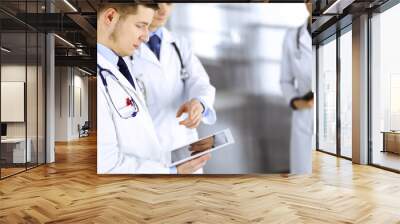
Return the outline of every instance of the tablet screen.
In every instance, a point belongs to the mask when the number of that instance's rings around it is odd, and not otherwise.
[[[202,139],[187,146],[182,147],[175,150],[171,152],[171,162],[174,163],[195,155],[196,153],[200,153],[206,150],[209,150],[220,146],[228,143],[228,139],[224,132],[222,132],[215,135]],[[202,151],[197,151],[197,150],[201,150]]]

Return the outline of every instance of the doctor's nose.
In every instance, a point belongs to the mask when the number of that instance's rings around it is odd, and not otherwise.
[[[149,29],[145,29],[147,30],[140,36],[140,40],[145,43],[149,41],[149,35],[150,37],[149,33],[150,35]]]

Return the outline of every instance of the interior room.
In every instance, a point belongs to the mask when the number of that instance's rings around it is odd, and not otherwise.
[[[231,128],[236,143],[215,153],[203,168],[206,174],[170,175],[127,174],[121,175],[97,174],[98,129],[97,106],[97,9],[104,0],[1,0],[0,5],[0,112],[1,133],[0,156],[0,223],[284,223],[400,223],[400,193],[400,67],[397,54],[400,50],[399,33],[397,24],[400,19],[400,5],[398,0],[312,0],[312,14],[308,33],[312,47],[312,81],[314,120],[312,139],[312,173],[307,175],[292,175],[289,164],[289,150],[292,113],[290,106],[284,99],[280,84],[283,42],[285,35],[300,26],[307,18],[306,6],[303,1],[236,2],[176,3],[167,28],[186,37],[192,44],[194,53],[204,65],[217,92],[215,106],[218,116],[215,126],[199,125],[200,137],[225,128]]]

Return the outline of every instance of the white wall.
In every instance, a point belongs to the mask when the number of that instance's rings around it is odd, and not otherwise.
[[[84,122],[88,120],[88,78],[83,76],[81,72],[75,68],[67,67],[56,67],[56,77],[55,108],[56,131],[55,140],[58,141],[70,141],[79,137],[78,128],[78,124],[83,125]]]
[[[70,82],[69,69],[66,67],[56,67],[55,70],[55,141],[68,141],[68,125],[67,123],[69,115],[68,109],[69,105],[68,101],[69,101],[68,90]]]
[[[27,66],[19,64],[3,64],[1,67],[1,82],[24,82],[26,85],[26,107],[25,102],[21,109],[24,115],[26,111],[26,120],[22,122],[6,122],[7,126],[7,137],[12,138],[24,138],[25,134],[29,140],[30,138],[32,161],[36,163],[36,157],[39,158],[39,164],[44,162],[45,145],[44,138],[45,131],[44,130],[45,123],[44,116],[44,84],[43,79],[44,75],[42,72],[42,67],[29,65]],[[8,113],[13,113],[12,108],[8,107],[2,107],[1,110]],[[2,98],[10,98],[6,95],[2,95]],[[37,153],[40,155],[37,157]]]
[[[76,74],[77,70],[75,70],[74,81],[74,106],[72,116],[71,124],[72,128],[71,130],[71,134],[74,138],[78,138],[79,133],[77,128],[78,124],[83,125],[85,121],[88,121],[88,78],[80,75],[81,73]]]
[[[26,69],[25,65],[19,65],[17,64],[13,65],[9,64],[11,65],[2,65],[1,68],[1,80],[4,81],[18,81],[25,82],[25,76],[26,72],[25,69]],[[7,136],[10,137],[25,137],[25,123],[23,122],[10,122],[12,123],[7,123]],[[7,110],[7,108],[1,108],[1,110]]]
[[[6,65],[1,65],[1,81],[8,82],[26,82],[25,77],[26,79],[26,68],[29,75],[34,71],[36,74],[36,67],[31,66],[25,67],[25,65],[11,64]],[[25,137],[25,122],[7,122],[7,137]],[[28,91],[27,95],[28,97],[27,101],[30,102],[32,101],[31,97],[36,97],[36,88],[33,93]],[[37,117],[35,113],[34,117],[30,116],[34,114],[28,113],[28,122],[33,121]],[[1,110],[6,110],[9,108],[1,108]],[[28,128],[32,126],[33,125],[28,125]],[[36,86],[36,80],[34,84]],[[36,109],[36,104],[35,107]]]

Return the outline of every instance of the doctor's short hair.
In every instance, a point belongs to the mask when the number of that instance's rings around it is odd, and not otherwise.
[[[99,15],[109,8],[113,8],[114,9],[120,14],[121,18],[123,18],[131,14],[136,14],[138,7],[139,6],[143,6],[147,8],[150,8],[154,10],[158,10],[159,8],[158,4],[156,3],[146,3],[139,1],[133,1],[133,3],[121,3],[121,1],[108,1],[110,2],[102,3],[100,4],[97,11],[97,16],[99,19]]]

